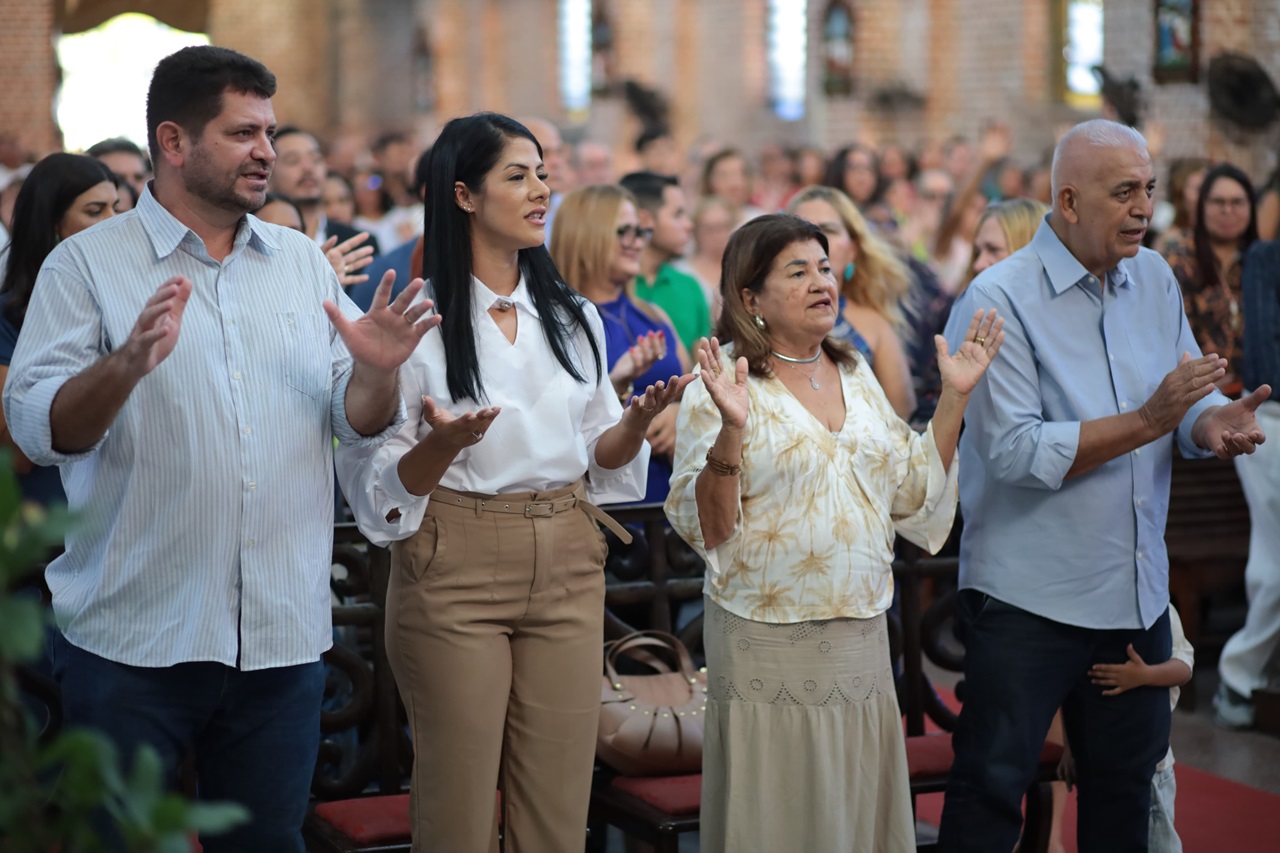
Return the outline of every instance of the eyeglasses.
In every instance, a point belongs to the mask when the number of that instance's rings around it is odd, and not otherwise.
[[[1221,210],[1235,210],[1239,211],[1247,209],[1249,205],[1249,199],[1245,198],[1215,198],[1211,197],[1206,200],[1206,205]]]
[[[634,225],[625,225],[617,228],[616,231],[617,237],[624,242],[632,242],[638,239],[641,241],[648,241],[652,236],[654,232],[654,228],[647,228]]]

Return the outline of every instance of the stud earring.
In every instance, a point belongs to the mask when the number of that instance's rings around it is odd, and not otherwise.
[[[760,330],[764,330],[766,328],[766,324],[763,318],[759,315],[753,315],[755,324]]]

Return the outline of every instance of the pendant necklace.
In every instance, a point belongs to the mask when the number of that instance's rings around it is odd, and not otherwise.
[[[794,370],[798,372],[807,379],[814,390],[820,390],[820,385],[815,378],[818,371],[821,367],[822,350],[820,348],[818,353],[812,358],[804,359],[794,358],[772,351],[772,355]],[[800,364],[815,364],[812,373],[806,373],[799,368]]]

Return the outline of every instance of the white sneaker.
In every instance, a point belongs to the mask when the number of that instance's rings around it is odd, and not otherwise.
[[[1215,710],[1214,721],[1219,727],[1232,730],[1251,729],[1255,724],[1256,709],[1249,700],[1229,687],[1225,683],[1221,683],[1213,699],[1213,705]]]

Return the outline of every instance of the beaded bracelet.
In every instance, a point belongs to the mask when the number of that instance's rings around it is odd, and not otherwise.
[[[707,468],[715,475],[732,477],[739,475],[741,468],[741,464],[731,464],[713,455],[712,449],[708,449],[706,457]]]

